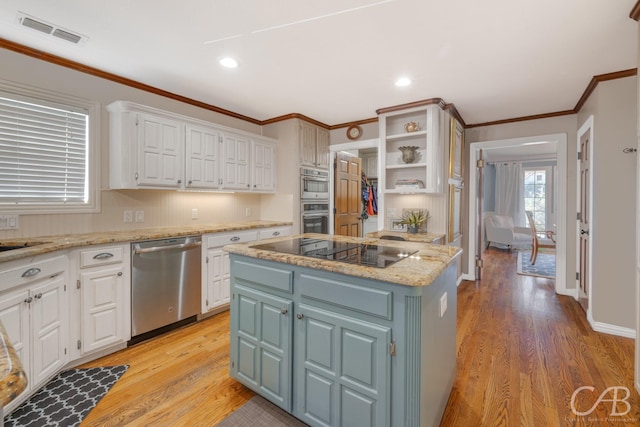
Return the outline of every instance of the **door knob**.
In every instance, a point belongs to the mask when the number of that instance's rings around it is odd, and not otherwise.
[[[581,230],[580,234],[583,235],[589,235],[589,231],[587,230]]]

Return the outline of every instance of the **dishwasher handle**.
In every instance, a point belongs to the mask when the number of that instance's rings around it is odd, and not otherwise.
[[[162,246],[158,246],[146,248],[141,248],[137,247],[133,250],[135,254],[141,254],[157,252],[178,250],[176,251],[186,250],[197,247],[202,246],[200,241],[195,242],[190,242],[181,244]]]

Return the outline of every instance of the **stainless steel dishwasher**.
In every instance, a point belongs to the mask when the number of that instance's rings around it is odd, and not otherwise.
[[[145,338],[160,328],[191,318],[199,314],[201,306],[201,236],[190,236],[132,243],[131,251],[132,263],[132,337],[132,341],[137,342],[134,337]]]

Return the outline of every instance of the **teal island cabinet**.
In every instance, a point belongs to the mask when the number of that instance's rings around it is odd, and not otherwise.
[[[307,234],[226,246],[231,261],[230,376],[310,426],[370,427],[375,426],[438,426],[455,379],[456,361],[456,277],[460,248],[441,245],[313,234]]]

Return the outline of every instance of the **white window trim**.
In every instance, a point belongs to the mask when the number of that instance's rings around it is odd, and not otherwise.
[[[101,105],[97,102],[48,90],[25,85],[0,79],[0,90],[6,92],[79,108],[86,110],[89,117],[88,144],[87,150],[88,156],[87,172],[88,184],[88,202],[82,205],[54,206],[43,204],[33,204],[12,206],[0,205],[0,212],[4,214],[48,214],[71,213],[93,213],[100,212],[100,166],[99,157],[101,129]]]

